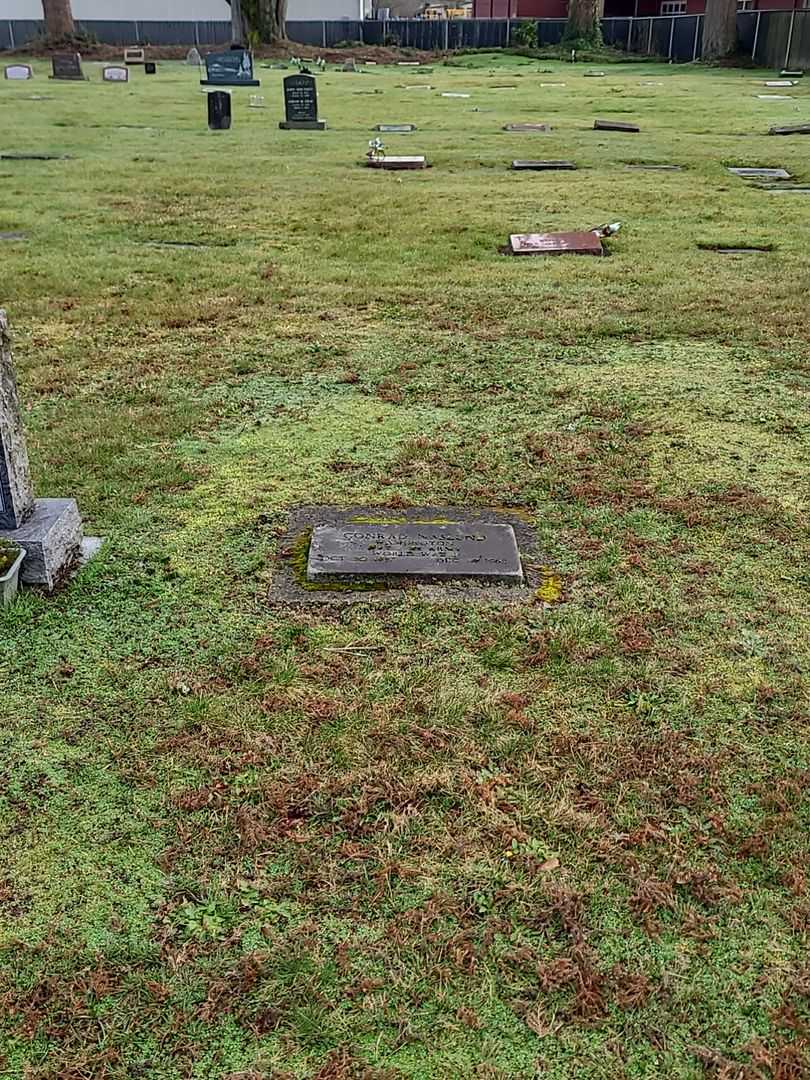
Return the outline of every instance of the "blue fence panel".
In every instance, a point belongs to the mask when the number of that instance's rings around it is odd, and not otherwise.
[[[0,25],[3,31],[0,40],[3,48],[21,48],[35,37],[44,33],[44,21],[36,20],[4,20]]]
[[[697,15],[692,16],[680,17],[675,18],[674,31],[672,38],[672,58],[680,62],[691,62],[694,57],[695,42],[696,32],[702,20]]]
[[[563,20],[540,20],[538,23],[538,42],[543,45],[555,45],[560,43],[562,39],[565,29],[567,23]]]
[[[298,44],[303,44],[316,47],[322,47],[329,43],[324,40],[325,28],[326,24],[320,21],[287,21],[287,36],[289,40]]]

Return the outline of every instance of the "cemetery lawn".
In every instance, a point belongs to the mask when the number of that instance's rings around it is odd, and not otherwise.
[[[810,1069],[807,672],[808,196],[765,192],[725,172],[725,165],[781,166],[809,181],[808,139],[767,137],[768,125],[810,118],[810,79],[787,91],[792,101],[759,100],[767,73],[631,64],[585,79],[583,66],[476,55],[424,75],[405,67],[318,76],[323,133],[281,132],[283,72],[257,67],[266,109],[248,109],[248,91],[234,91],[234,129],[209,134],[196,71],[174,62],[107,86],[94,63],[85,84],[50,83],[40,60],[33,83],[0,82],[0,151],[69,153],[69,161],[0,161],[0,229],[29,237],[0,243],[0,303],[9,310],[38,495],[76,497],[103,553],[53,599],[29,591],[0,618],[0,1077],[339,1080],[702,1078],[793,1080]],[[532,521],[547,571],[535,604],[502,610],[404,600],[396,606],[290,609],[266,602],[289,509],[316,503],[499,507]],[[607,258],[508,259],[497,252],[509,233],[582,228],[622,221]],[[389,175],[360,166],[375,123],[415,122],[417,133],[382,137],[392,153],[427,153],[432,170]],[[581,168],[571,173],[509,173],[508,162],[525,157],[572,158]],[[641,134],[593,132],[594,118],[638,121]],[[551,136],[504,133],[505,123],[551,121]],[[767,252],[723,256],[710,246],[773,245]],[[683,164],[681,173],[628,170],[630,163]]]

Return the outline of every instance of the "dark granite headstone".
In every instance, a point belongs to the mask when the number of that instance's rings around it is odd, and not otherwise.
[[[510,525],[477,523],[473,525],[457,524],[366,525],[317,526],[313,529],[306,576],[312,582],[325,579],[370,578],[404,578],[414,580],[443,580],[476,579],[502,583],[523,583],[523,572],[514,532]]]
[[[602,120],[596,120],[594,123],[594,129],[604,131],[614,131],[630,133],[638,133],[640,130],[639,126],[631,123]]]
[[[146,75],[151,75],[156,74],[157,68],[155,62],[151,61],[146,61],[144,64],[144,71]]]
[[[285,77],[283,81],[286,119],[278,125],[283,129],[323,130],[326,126],[325,122],[318,119],[318,111],[316,81],[312,75],[296,74]]]
[[[231,119],[232,113],[230,92],[225,91],[212,91],[207,94],[208,122],[209,130],[228,130],[231,126]]]
[[[76,81],[85,79],[81,65],[81,57],[79,53],[65,53],[52,55],[52,74],[50,78],[57,80],[72,80]]]
[[[201,81],[201,85],[220,86],[259,86],[260,82],[253,77],[253,65],[251,53],[243,49],[232,49],[227,52],[206,54],[205,59],[207,78]]]
[[[769,134],[773,135],[810,134],[810,123],[800,123],[800,124],[781,126],[770,127]]]

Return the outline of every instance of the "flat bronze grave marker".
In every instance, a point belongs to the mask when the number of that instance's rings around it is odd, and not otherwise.
[[[604,251],[601,239],[596,233],[589,231],[574,231],[572,232],[529,234],[512,234],[509,238],[509,250],[512,255],[521,256],[577,254],[604,256]]]
[[[613,131],[631,133],[636,133],[640,132],[639,126],[631,123],[603,120],[597,119],[594,123],[594,129],[602,131]]]
[[[501,583],[523,583],[523,574],[513,526],[501,524],[405,524],[385,525],[346,524],[337,526],[321,525],[313,529],[307,564],[307,579],[311,582],[352,578],[413,578],[427,580],[481,579]]]
[[[578,167],[573,162],[561,160],[513,160],[511,164],[511,169],[517,171],[544,171],[567,170],[574,170]]]
[[[378,132],[389,133],[408,133],[417,130],[415,124],[378,124],[372,129]]]

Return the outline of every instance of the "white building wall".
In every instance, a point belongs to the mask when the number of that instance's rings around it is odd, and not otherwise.
[[[230,17],[230,7],[226,0],[72,0],[73,17],[78,20],[125,21],[141,20],[146,21],[228,21]],[[0,19],[18,19],[41,20],[43,15],[41,0],[0,0]]]
[[[363,12],[366,5],[364,0],[288,0],[287,9],[287,19],[291,21],[330,20],[338,20],[342,19],[359,20],[363,18]]]

